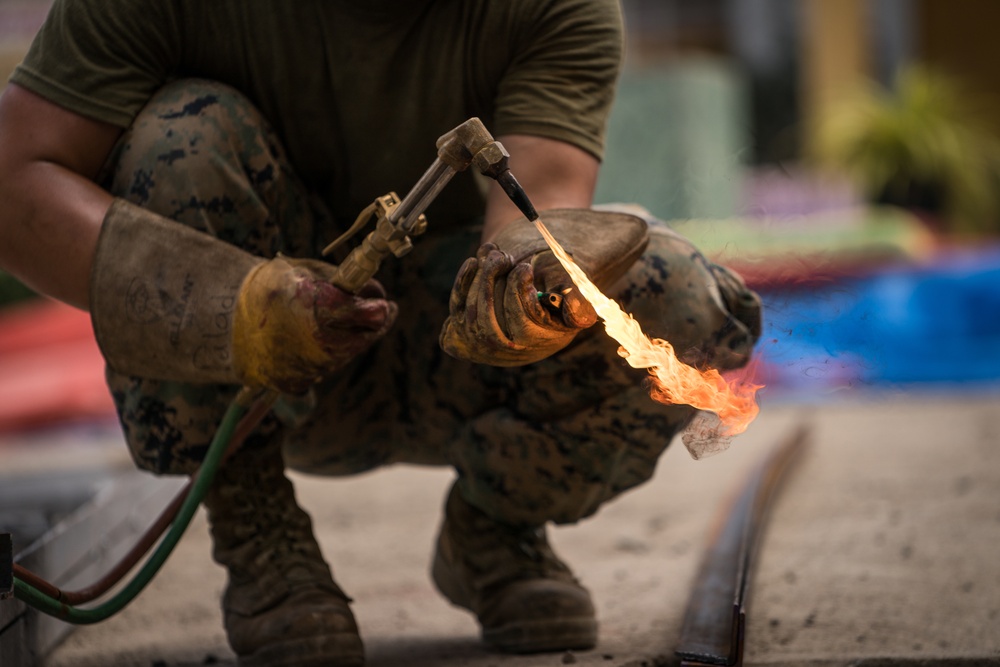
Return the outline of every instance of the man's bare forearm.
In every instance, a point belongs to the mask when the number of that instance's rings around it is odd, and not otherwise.
[[[0,189],[0,197],[6,210],[0,229],[3,241],[0,245],[0,265],[35,290],[80,308],[87,310],[89,277],[101,223],[112,199],[111,195],[84,178],[55,164],[37,163],[25,167],[12,184],[6,181]]]
[[[117,128],[81,117],[56,106],[22,88],[11,84],[0,99],[0,205],[0,267],[16,276],[34,289],[83,309],[87,309],[89,278],[100,227],[113,197],[92,181],[119,133]]]

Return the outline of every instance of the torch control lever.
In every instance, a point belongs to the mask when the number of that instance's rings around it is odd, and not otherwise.
[[[391,255],[401,257],[412,249],[411,237],[426,232],[427,222],[423,213],[456,173],[463,171],[473,164],[485,175],[496,180],[515,204],[530,221],[536,219],[538,214],[508,167],[509,155],[500,142],[496,141],[478,118],[471,118],[439,138],[436,142],[438,157],[401,202],[393,191],[379,198],[362,211],[352,226],[322,251],[325,256],[373,222],[375,227],[338,267],[332,281],[334,285],[350,292],[357,292],[375,275],[383,259]]]

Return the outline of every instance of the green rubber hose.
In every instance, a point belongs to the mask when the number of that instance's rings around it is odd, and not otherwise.
[[[74,624],[92,624],[105,620],[127,606],[149,583],[169,556],[186,529],[212,483],[224,454],[232,438],[236,426],[247,410],[240,400],[234,400],[227,410],[207,452],[191,491],[182,505],[164,538],[133,579],[110,599],[92,608],[84,609],[68,605],[49,596],[19,579],[14,578],[14,594],[16,598],[44,613]]]

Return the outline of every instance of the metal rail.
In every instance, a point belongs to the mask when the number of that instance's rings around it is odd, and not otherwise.
[[[746,621],[746,607],[755,557],[772,501],[786,474],[808,440],[809,429],[802,425],[755,470],[736,499],[720,518],[720,527],[705,557],[688,605],[676,655],[680,658],[682,667],[707,667],[714,666],[737,667],[742,666]]]

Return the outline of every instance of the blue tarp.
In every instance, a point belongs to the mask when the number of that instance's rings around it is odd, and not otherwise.
[[[765,332],[759,347],[764,364],[764,379],[771,387],[823,391],[853,387],[1000,382],[1000,246],[983,249],[949,252],[922,266],[890,268],[870,276],[817,287],[771,291],[762,294],[765,304]]]

